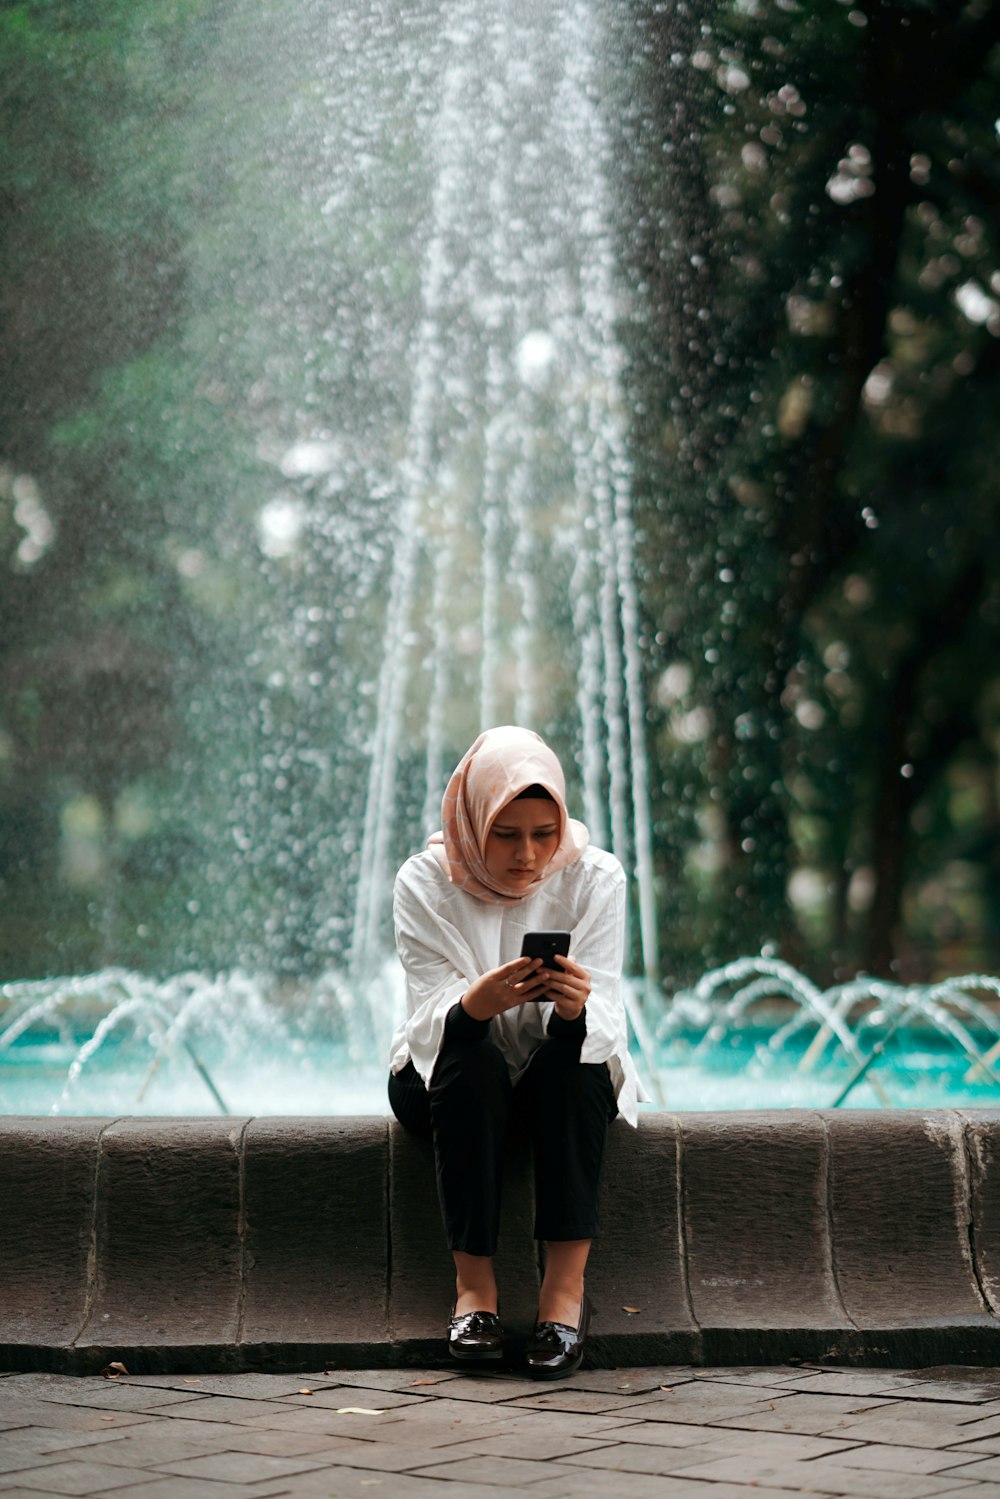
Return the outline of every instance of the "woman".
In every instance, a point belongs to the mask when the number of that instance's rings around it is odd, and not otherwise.
[[[456,1272],[456,1297],[448,1332],[449,1350],[455,1358],[486,1364],[501,1359],[503,1338],[493,1266],[499,1223],[499,1185],[505,1134],[515,1112],[533,1139],[536,1192],[535,1234],[547,1248],[536,1326],[526,1356],[528,1371],[540,1378],[558,1378],[580,1367],[589,1318],[583,1275],[596,1226],[600,1174],[608,1124],[617,1112],[634,1126],[639,1087],[628,1050],[620,979],[623,955],[625,876],[614,857],[589,845],[587,829],[567,815],[563,772],[556,756],[537,734],[510,725],[482,733],[458,765],[443,796],[441,831],[402,866],[395,884],[396,943],[406,974],[407,1016],[392,1040],[388,1097],[401,1124],[434,1141],[439,1194]],[[525,932],[570,931],[570,955],[556,958],[557,969],[520,955]]]

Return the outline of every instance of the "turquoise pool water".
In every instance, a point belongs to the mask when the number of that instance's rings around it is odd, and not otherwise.
[[[122,970],[0,986],[0,1114],[319,1115],[381,1114],[387,1111],[385,1063],[390,1038],[404,1006],[401,970],[393,955],[360,986],[334,970],[293,986],[269,976],[235,971],[213,975],[191,972],[162,979]],[[874,1108],[1000,1107],[1000,979],[975,974],[909,989],[862,977],[824,991],[781,961],[751,956],[706,974],[692,989],[667,997],[655,990],[644,1000],[640,981],[625,983],[635,1059],[653,1107],[686,1111],[829,1107]]]
[[[0,1112],[10,1114],[115,1115],[119,1114],[210,1115],[221,1113],[219,1104],[192,1058],[182,1050],[162,1059],[134,1038],[108,1041],[67,1086],[70,1069],[88,1037],[35,1036],[22,1038],[0,1055]],[[663,1104],[647,1104],[679,1110],[707,1110],[830,1107],[856,1068],[841,1057],[817,1070],[807,1069],[807,1039],[791,1041],[775,1059],[765,1055],[773,1030],[752,1024],[732,1032],[710,1051],[698,1051],[699,1035],[684,1033],[656,1051]],[[230,1114],[379,1114],[387,1112],[384,1065],[356,1061],[342,1042],[297,1040],[255,1055],[206,1044],[195,1052]],[[948,1040],[930,1032],[916,1038],[909,1032],[905,1041],[891,1042],[865,1079],[852,1091],[844,1107],[862,1108],[1000,1107],[1000,1091],[990,1078],[971,1079],[968,1059]],[[649,1074],[644,1058],[636,1056],[640,1071]]]

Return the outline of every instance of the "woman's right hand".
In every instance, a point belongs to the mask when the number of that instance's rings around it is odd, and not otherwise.
[[[462,1007],[475,1019],[487,1020],[521,1004],[543,998],[549,975],[544,970],[541,959],[521,957],[488,972],[474,981],[461,1000]]]

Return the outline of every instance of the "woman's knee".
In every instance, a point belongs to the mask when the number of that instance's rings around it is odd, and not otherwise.
[[[561,1040],[549,1039],[536,1050],[532,1057],[524,1078],[528,1091],[535,1099],[544,1100],[560,1109],[582,1109],[604,1114],[610,1119],[616,1112],[613,1088],[606,1063],[582,1063],[579,1049],[569,1047]]]
[[[431,1080],[429,1091],[432,1104],[450,1095],[493,1102],[510,1094],[510,1082],[506,1061],[499,1049],[488,1040],[472,1044],[456,1044],[445,1047],[439,1055]]]

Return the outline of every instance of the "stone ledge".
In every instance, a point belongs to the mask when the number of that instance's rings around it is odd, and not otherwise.
[[[92,1372],[117,1357],[134,1372],[390,1366],[438,1359],[452,1287],[437,1207],[431,1151],[385,1118],[330,1119],[0,1119],[0,1368]],[[588,1352],[597,1365],[822,1361],[890,1366],[1000,1363],[1000,1111],[789,1112],[644,1114],[637,1132],[618,1122],[609,1137],[601,1237],[594,1248],[587,1282],[596,1311]],[[509,1165],[499,1270],[512,1355],[530,1330],[538,1281],[528,1151],[515,1143]]]

